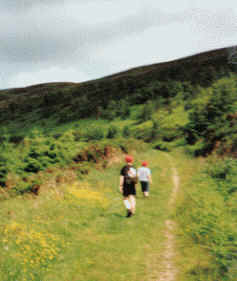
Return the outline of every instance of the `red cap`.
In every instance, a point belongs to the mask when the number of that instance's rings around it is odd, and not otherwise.
[[[148,163],[145,161],[143,161],[142,164],[142,166],[146,166],[144,167],[148,166]]]
[[[129,163],[133,162],[133,157],[129,155],[126,155],[125,157],[125,161]]]

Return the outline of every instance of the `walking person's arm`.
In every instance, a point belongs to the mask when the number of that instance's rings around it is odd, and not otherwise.
[[[152,170],[148,169],[148,179],[150,184],[152,184],[152,180],[151,171]]]
[[[150,184],[152,184],[152,176],[150,174],[148,177]]]
[[[120,181],[119,190],[122,194],[123,190],[124,176],[120,176]]]

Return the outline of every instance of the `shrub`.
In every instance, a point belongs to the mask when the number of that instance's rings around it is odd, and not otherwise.
[[[125,126],[124,127],[122,132],[122,136],[126,138],[127,137],[131,136],[131,131],[129,126],[127,125]]]
[[[178,130],[171,128],[173,129],[169,129],[163,130],[163,138],[162,136],[163,141],[168,142],[170,142],[176,139],[179,135]]]
[[[154,106],[154,110],[158,110],[158,109],[163,107],[166,103],[165,98],[161,96],[157,96],[153,102]]]
[[[130,107],[129,103],[125,100],[123,100],[119,102],[118,106],[117,115],[121,117],[121,119],[125,120],[126,119],[130,116],[131,110],[130,112]]]
[[[25,155],[23,160],[24,164],[24,171],[34,173],[44,170],[50,166],[57,164],[64,165],[70,163],[72,159],[76,152],[76,148],[77,148],[74,137],[73,132],[69,131],[61,135],[56,141],[54,138],[41,136],[35,137],[28,139],[28,149]]]
[[[110,127],[109,127],[107,135],[108,136],[106,137],[111,139],[116,137],[118,133],[118,131],[117,127],[113,126],[112,126]]]
[[[157,138],[159,134],[159,128],[160,128],[158,120],[152,119],[152,123],[151,136],[151,140],[153,140]]]
[[[76,141],[80,141],[83,137],[83,133],[79,130],[75,130],[73,133],[75,140]]]
[[[205,142],[209,142],[209,148],[214,148],[215,141],[219,141],[226,142],[226,136],[233,134],[237,131],[234,125],[228,120],[228,116],[235,113],[236,109],[237,98],[236,94],[237,87],[236,82],[233,77],[219,80],[213,86],[202,92],[205,98],[198,99],[194,105],[192,110],[189,115],[190,122],[186,125],[187,141],[195,142],[195,138],[203,138]]]
[[[209,150],[206,143],[202,140],[200,140],[193,145],[187,145],[185,148],[186,152],[192,156],[195,157],[201,156],[206,154]]]
[[[104,109],[102,112],[101,117],[107,120],[111,121],[115,119],[116,117],[116,112],[109,109]]]
[[[88,128],[88,129],[84,136],[85,136],[85,137],[88,141],[93,140],[100,140],[104,138],[104,132],[102,128],[96,127],[90,127],[92,128]]]
[[[138,120],[142,122],[144,122],[150,120],[152,117],[153,110],[153,106],[151,102],[147,102],[143,107],[141,112],[138,117]]]
[[[226,198],[227,198],[233,193],[237,191],[237,160],[232,158],[220,159],[214,157],[207,163],[209,164],[206,168],[206,173],[211,177],[218,183],[218,187],[217,190]]]
[[[158,141],[154,143],[153,148],[159,150],[168,152],[170,149],[169,150],[169,145],[167,143],[160,141]]]
[[[7,158],[2,155],[0,155],[0,186],[4,187],[5,186],[6,178],[8,172],[7,165]]]
[[[46,144],[44,139],[37,138],[32,143],[28,153],[24,159],[25,166],[24,171],[28,172],[37,173],[37,172],[45,169],[49,166],[58,162],[56,158],[56,154],[51,151],[50,145]]]
[[[117,114],[118,106],[116,102],[115,101],[111,101],[108,105],[106,109],[103,110],[101,116],[105,119],[110,120],[110,121],[116,118]]]

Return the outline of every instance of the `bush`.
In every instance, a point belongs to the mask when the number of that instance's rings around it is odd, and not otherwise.
[[[8,172],[7,165],[7,158],[2,155],[0,155],[0,186],[4,187],[5,186],[6,178]]]
[[[187,145],[185,148],[186,152],[189,154],[194,157],[202,156],[206,155],[206,154],[209,150],[207,144],[202,140],[200,140],[193,145]]]
[[[151,136],[151,140],[153,140],[157,138],[159,134],[159,127],[160,129],[159,122],[156,120],[152,119],[152,123]]]
[[[168,152],[170,149],[169,150],[169,145],[167,143],[160,141],[156,141],[158,142],[154,143],[153,148],[159,150]]]
[[[138,116],[138,120],[141,122],[144,122],[150,120],[152,117],[153,110],[153,106],[151,102],[147,102],[143,107],[141,112]]]
[[[178,130],[171,128],[173,129],[169,129],[163,130],[163,138],[162,136],[163,141],[168,142],[174,141],[179,135],[179,134]]]
[[[59,164],[63,166],[70,163],[76,153],[77,146],[74,135],[72,131],[69,131],[61,135],[56,141],[53,137],[46,137],[41,135],[30,138],[27,140],[28,144],[27,150],[25,154],[23,159],[24,167],[24,171],[32,173],[36,173],[40,171],[44,170],[50,166],[57,164]]]
[[[84,136],[88,141],[93,140],[100,140],[104,138],[104,132],[102,128],[96,127],[92,127],[88,129]]]
[[[126,125],[126,127],[125,125],[122,132],[122,136],[126,138],[127,137],[131,136],[131,132],[130,127]]]
[[[236,95],[237,87],[235,79],[233,77],[219,80],[209,88],[201,93],[204,97],[196,100],[195,104],[193,104],[193,109],[189,115],[190,122],[186,125],[187,142],[195,142],[195,139],[203,138],[204,142],[208,143],[209,148],[214,148],[216,141],[220,141],[225,142],[227,138],[225,137],[229,135],[235,134],[237,128],[230,122],[229,117],[233,116],[236,111],[237,103],[237,97]]]
[[[110,127],[109,127],[107,135],[108,136],[106,137],[111,139],[116,137],[118,133],[118,131],[117,127],[113,126],[112,126]]]
[[[76,141],[80,141],[83,137],[83,133],[79,130],[75,130],[73,133],[75,140]]]
[[[125,100],[123,100],[119,102],[118,107],[117,114],[120,118],[121,116],[121,119],[125,120],[126,119],[130,116],[131,110],[130,112],[130,107],[129,103]]]
[[[43,137],[37,137],[32,140],[30,148],[27,154],[24,159],[25,166],[24,171],[28,172],[37,173],[37,172],[45,169],[49,166],[58,162],[56,158],[56,153],[52,151],[53,147],[50,143],[47,143],[47,139]]]
[[[107,120],[111,121],[115,119],[116,117],[116,112],[109,109],[104,109],[102,112],[101,117]]]
[[[206,173],[211,177],[218,183],[218,187],[217,190],[226,198],[227,198],[233,193],[237,191],[237,160],[232,158],[220,159],[214,157],[207,163],[209,164],[206,168]]]
[[[117,114],[118,106],[116,102],[115,101],[111,101],[108,105],[106,109],[103,110],[101,116],[105,119],[110,120],[110,121],[116,118]]]

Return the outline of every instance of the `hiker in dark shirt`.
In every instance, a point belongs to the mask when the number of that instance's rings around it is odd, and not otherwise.
[[[136,182],[136,170],[132,165],[133,161],[133,157],[128,155],[125,157],[125,161],[128,163],[121,169],[120,174],[120,188],[119,186],[120,191],[123,195],[124,204],[127,210],[127,217],[131,217],[135,212],[136,202],[135,198],[136,192],[135,184]]]

